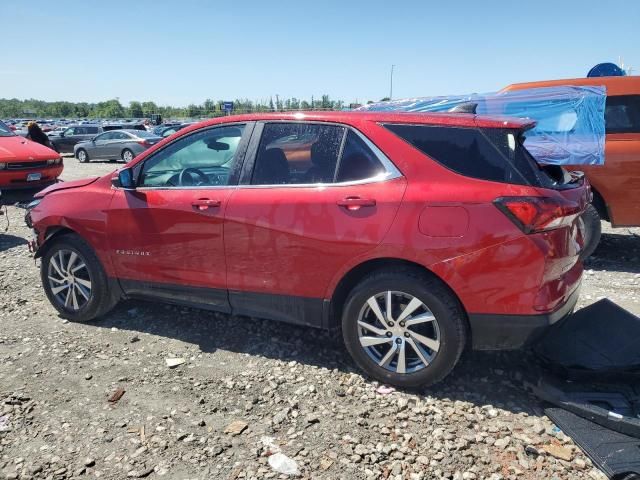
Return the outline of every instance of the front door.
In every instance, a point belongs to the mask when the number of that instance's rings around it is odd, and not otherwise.
[[[358,133],[344,126],[304,123],[266,123],[253,159],[247,158],[242,183],[232,195],[226,212],[225,229],[225,244],[227,263],[227,281],[231,305],[235,313],[285,320],[294,323],[320,326],[324,301],[329,284],[343,268],[381,243],[393,220],[404,192],[405,180],[390,162]]]
[[[210,307],[223,311],[229,311],[226,287],[226,270],[223,239],[223,221],[229,198],[236,186],[247,140],[252,124],[234,124],[200,130],[178,139],[134,166],[138,184],[135,191],[117,190],[108,212],[108,224],[112,264],[125,292],[133,296],[158,297],[177,302]]]
[[[108,144],[112,141],[113,136],[113,132],[106,132],[99,135],[92,140],[87,146],[88,154],[91,159],[102,159],[107,158],[106,153],[107,148]]]

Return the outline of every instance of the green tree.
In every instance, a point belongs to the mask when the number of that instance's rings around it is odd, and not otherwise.
[[[137,101],[131,101],[129,105],[129,116],[135,118],[140,118],[144,117],[144,113],[143,108],[141,103]]]
[[[105,102],[100,102],[96,105],[96,109],[94,111],[94,115],[98,117],[107,118],[119,118],[125,116],[125,111],[123,107],[117,99],[113,99]]]
[[[147,117],[155,113],[159,113],[159,109],[157,105],[154,102],[150,101],[146,101],[141,104],[143,111],[143,116]]]

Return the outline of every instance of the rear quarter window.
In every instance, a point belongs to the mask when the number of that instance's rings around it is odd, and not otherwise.
[[[524,147],[518,131],[506,129],[485,129],[402,124],[385,124],[386,128],[443,166],[455,172],[468,177],[485,180],[506,183],[539,186],[544,186],[539,169]]]

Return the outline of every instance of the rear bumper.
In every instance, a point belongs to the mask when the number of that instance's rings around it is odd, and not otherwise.
[[[469,314],[472,339],[472,349],[477,350],[512,350],[527,346],[539,339],[547,328],[571,314],[579,298],[579,286],[574,291],[563,304],[551,313],[536,315],[504,315],[482,314]]]

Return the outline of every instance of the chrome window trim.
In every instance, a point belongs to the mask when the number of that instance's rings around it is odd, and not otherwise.
[[[290,188],[317,188],[338,187],[344,187],[376,183],[381,183],[402,177],[402,175],[394,175],[388,171],[375,176],[364,179],[352,181],[331,183],[286,184],[254,185],[224,185],[169,187],[165,186],[151,187],[137,187],[135,191],[158,190],[200,190],[223,189],[241,189]]]
[[[306,121],[302,120],[294,121],[282,120],[283,123],[300,123],[342,126],[358,135],[379,160],[385,169],[385,171],[373,177],[369,177],[364,179],[341,182],[317,183],[293,184],[279,184],[257,185],[246,184],[228,185],[194,186],[178,186],[170,187],[164,186],[150,187],[137,187],[136,190],[144,191],[149,190],[201,190],[239,188],[245,189],[248,188],[252,189],[277,188],[313,188],[344,187],[362,185],[376,183],[381,183],[403,177],[402,173],[388,157],[369,139],[365,135],[355,128],[349,125],[332,122]],[[238,123],[220,124],[214,127],[238,124],[243,122]],[[195,133],[199,133],[197,130],[187,135],[188,136]],[[265,123],[277,123],[266,120]]]

